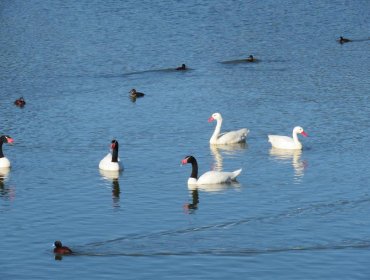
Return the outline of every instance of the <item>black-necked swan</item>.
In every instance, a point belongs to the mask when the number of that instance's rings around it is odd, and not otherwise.
[[[276,135],[268,135],[268,141],[271,143],[272,147],[280,149],[302,149],[302,145],[298,138],[297,133],[301,134],[306,137],[308,136],[307,134],[302,127],[298,126],[295,126],[293,130],[292,137]]]
[[[239,129],[239,130],[222,133],[220,133],[223,119],[220,113],[214,113],[208,120],[208,122],[212,122],[212,121],[216,120],[217,122],[214,132],[211,137],[210,140],[210,144],[218,144],[223,145],[241,143],[245,142],[249,131],[247,128]]]
[[[233,181],[236,181],[236,177],[241,173],[242,169],[239,169],[235,171],[231,172],[213,171],[209,171],[205,173],[198,178],[198,165],[196,160],[195,157],[191,156],[187,156],[181,161],[182,165],[189,163],[191,163],[192,167],[192,171],[190,176],[188,180],[188,185],[197,185],[216,184],[229,183]]]
[[[11,163],[10,163],[9,159],[4,156],[2,148],[4,142],[5,143],[12,144],[14,141],[10,136],[6,135],[2,135],[0,138],[0,168],[7,168],[11,167]]]
[[[118,150],[119,146],[118,141],[114,139],[114,140],[111,141],[111,146],[112,152],[107,154],[100,162],[99,165],[99,169],[105,170],[108,171],[118,171],[123,169],[123,167],[118,156]]]

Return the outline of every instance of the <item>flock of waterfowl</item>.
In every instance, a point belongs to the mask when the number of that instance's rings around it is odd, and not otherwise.
[[[180,163],[185,164],[191,163],[192,167],[191,175],[188,179],[188,186],[207,185],[229,183],[236,180],[242,171],[241,169],[230,172],[211,170],[198,177],[198,164],[195,156],[189,155],[184,158]],[[249,132],[248,128],[242,128],[237,130],[221,133],[221,128],[223,119],[220,113],[215,113],[207,120],[210,122],[216,121],[216,127],[209,141],[210,145],[230,145],[240,143],[246,143],[246,139]],[[297,126],[293,128],[292,137],[277,135],[268,135],[268,140],[271,144],[273,148],[285,150],[302,150],[302,145],[298,138],[298,133],[306,137],[307,134],[302,127]],[[111,142],[111,150],[99,163],[99,169],[105,171],[112,172],[118,172],[124,169],[118,155],[119,145],[118,140],[114,139]],[[2,147],[4,143],[11,144],[15,141],[9,135],[2,135],[0,138],[0,168],[6,169],[11,167],[11,163],[9,159],[5,157]],[[71,249],[62,245],[61,241],[55,241],[54,246],[54,253],[58,255],[71,254],[73,253]],[[130,97],[134,99],[144,97],[145,93],[139,92],[134,87],[130,92]],[[23,97],[19,97],[14,103],[18,107],[24,107],[26,103]],[[341,44],[353,41],[341,36],[337,41]],[[252,54],[244,60],[247,62],[257,62],[257,60]],[[183,64],[175,69],[180,71],[189,69]]]

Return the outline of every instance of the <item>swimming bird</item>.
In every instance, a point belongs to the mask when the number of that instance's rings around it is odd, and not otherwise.
[[[186,66],[187,65],[183,64],[181,66],[176,68],[176,70],[187,70]]]
[[[55,254],[64,255],[72,254],[73,252],[69,247],[65,246],[63,246],[61,241],[55,241],[54,243],[55,249],[54,247],[54,252]]]
[[[208,122],[212,122],[212,121],[216,120],[217,122],[214,132],[211,137],[210,140],[210,144],[219,144],[223,145],[228,144],[242,143],[246,141],[246,138],[249,132],[250,131],[246,128],[240,129],[239,130],[222,133],[220,133],[223,119],[220,113],[214,113],[208,120]]]
[[[257,61],[254,57],[253,55],[249,55],[249,57],[245,60],[248,62],[256,62]]]
[[[7,168],[11,167],[11,163],[10,163],[9,159],[4,156],[2,148],[4,142],[5,143],[11,144],[15,141],[10,136],[6,135],[2,135],[0,138],[0,168]]]
[[[111,142],[111,145],[112,153],[108,153],[100,162],[99,165],[99,169],[105,170],[108,171],[118,171],[123,169],[123,167],[118,156],[118,153],[119,145],[117,140],[113,139]]]
[[[144,97],[145,94],[141,92],[137,92],[135,88],[134,88],[129,92],[131,97],[134,98]]]
[[[276,135],[268,135],[268,140],[271,144],[273,148],[274,147],[280,149],[302,149],[302,145],[298,138],[297,134],[300,134],[306,137],[308,136],[307,134],[302,127],[299,126],[295,126],[293,130],[292,137]]]
[[[191,163],[192,167],[192,171],[190,176],[188,180],[188,185],[197,185],[216,184],[231,183],[232,181],[236,181],[236,177],[241,173],[242,169],[239,169],[235,171],[231,172],[213,171],[209,171],[205,173],[198,178],[198,167],[197,160],[192,156],[187,156],[181,161],[182,165],[189,163]]]
[[[340,37],[338,40],[339,43],[341,44],[349,42],[353,41],[352,40],[345,38],[341,36]]]
[[[16,99],[14,103],[15,105],[19,107],[23,107],[26,103],[23,97],[19,97],[21,98]]]

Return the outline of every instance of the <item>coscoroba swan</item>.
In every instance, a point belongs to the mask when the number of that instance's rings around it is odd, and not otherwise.
[[[245,142],[249,131],[247,128],[244,128],[239,130],[222,133],[220,133],[222,124],[222,117],[220,113],[214,113],[208,120],[208,122],[212,122],[212,121],[216,120],[217,122],[214,132],[211,138],[210,139],[210,144],[219,144],[223,145],[241,143]]]
[[[99,165],[99,169],[105,170],[108,171],[118,171],[123,169],[123,167],[120,162],[120,160],[118,156],[118,151],[119,145],[117,140],[112,140],[111,142],[111,146],[112,152],[107,154],[100,162]]]
[[[298,138],[297,133],[301,134],[306,137],[308,136],[306,132],[304,131],[302,127],[298,126],[295,126],[293,130],[292,137],[276,135],[268,135],[268,141],[271,143],[272,147],[280,149],[302,149],[302,145]]]
[[[14,141],[10,136],[6,135],[2,135],[0,138],[0,168],[7,168],[11,167],[11,163],[10,163],[9,159],[4,156],[2,148],[3,144],[3,143],[7,143],[12,144]]]
[[[242,169],[238,169],[238,170],[232,172],[210,171],[207,172],[202,175],[198,178],[198,165],[196,160],[195,157],[191,156],[186,156],[182,161],[182,165],[189,163],[191,163],[192,167],[192,171],[190,176],[188,180],[188,185],[197,185],[216,184],[229,183],[233,181],[236,181],[236,177],[241,173]]]

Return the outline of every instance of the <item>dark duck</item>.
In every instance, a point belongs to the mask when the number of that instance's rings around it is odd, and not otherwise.
[[[145,94],[141,92],[136,91],[136,89],[134,88],[128,93],[130,93],[130,97],[135,98],[144,97]]]
[[[55,248],[54,249],[54,253],[60,255],[68,255],[73,253],[73,252],[69,247],[65,246],[63,246],[61,241],[55,241],[54,244]]]
[[[19,97],[21,98],[16,99],[14,103],[16,106],[20,107],[24,107],[26,103],[23,97]]]

